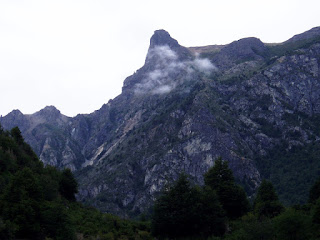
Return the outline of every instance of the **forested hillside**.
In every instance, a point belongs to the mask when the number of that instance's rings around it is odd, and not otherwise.
[[[25,143],[20,131],[17,127],[10,131],[4,131],[0,125],[0,239],[59,239],[63,240],[70,239],[146,239],[150,238],[149,227],[146,223],[123,220],[115,216],[104,214],[93,208],[85,207],[81,204],[76,202],[75,197],[78,185],[69,169],[61,171],[51,166],[45,166],[38,158],[29,145]]]

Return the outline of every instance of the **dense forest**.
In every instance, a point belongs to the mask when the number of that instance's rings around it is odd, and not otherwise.
[[[25,143],[20,131],[17,127],[10,131],[5,131],[0,127],[0,239],[59,239],[63,240],[82,239],[151,239],[149,223],[134,221],[124,220],[109,214],[104,214],[93,208],[86,207],[76,202],[75,195],[77,192],[77,183],[69,169],[60,171],[53,167],[44,165],[38,158],[29,145]]]
[[[205,184],[202,186],[194,185],[187,175],[182,173],[177,181],[167,185],[157,199],[152,212],[141,221],[126,220],[106,213],[102,213],[95,209],[76,202],[77,184],[70,169],[60,171],[51,166],[44,166],[29,145],[25,143],[20,131],[17,127],[5,132],[0,125],[0,239],[138,239],[208,239],[221,240],[292,239],[320,239],[320,179],[310,187],[308,204],[289,207],[285,208],[279,200],[273,185],[267,181],[262,182],[254,199],[248,199],[244,190],[236,182],[227,162],[220,158],[216,160],[214,165],[204,176]]]

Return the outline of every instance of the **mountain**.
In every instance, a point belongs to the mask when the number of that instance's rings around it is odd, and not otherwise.
[[[25,139],[33,148],[43,162],[63,168],[68,167],[74,171],[80,185],[78,197],[82,201],[95,206],[102,210],[122,215],[136,215],[147,210],[165,184],[177,178],[182,171],[189,174],[196,183],[203,184],[203,174],[213,165],[216,158],[220,156],[228,162],[238,182],[242,184],[251,196],[265,177],[273,182],[282,201],[287,204],[302,203],[307,199],[308,187],[320,173],[319,145],[320,95],[319,63],[320,57],[320,27],[295,36],[286,42],[275,44],[267,44],[254,37],[238,40],[226,45],[216,45],[187,48],[182,46],[164,30],[157,30],[151,38],[144,66],[125,79],[121,94],[93,113],[84,115],[80,114],[73,118],[66,117],[52,106],[30,115],[24,115],[17,109],[1,119],[2,126],[7,129],[18,125]]]

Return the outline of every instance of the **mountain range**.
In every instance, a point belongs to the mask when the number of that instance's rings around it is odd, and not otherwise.
[[[320,51],[320,26],[297,35],[282,43],[274,44],[264,43],[253,37],[238,40],[226,45],[213,45],[201,47],[183,47],[164,30],[157,30],[151,38],[144,66],[125,79],[121,94],[104,105],[98,110],[90,114],[80,114],[74,117],[65,116],[53,106],[49,106],[33,114],[26,115],[16,110],[1,118],[0,123],[6,130],[18,126],[26,140],[44,163],[61,168],[69,168],[74,172],[79,183],[78,199],[103,211],[125,216],[134,216],[147,211],[163,187],[177,178],[183,172],[189,175],[195,183],[202,184],[204,174],[219,156],[228,162],[237,180],[245,189],[249,195],[253,195],[263,179],[267,179],[274,183],[281,200],[288,205],[306,202],[308,191],[307,187],[320,175],[320,79],[319,75]]]

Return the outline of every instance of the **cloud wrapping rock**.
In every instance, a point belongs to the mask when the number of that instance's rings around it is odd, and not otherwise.
[[[193,61],[180,61],[176,52],[171,49],[167,44],[163,46],[157,46],[149,50],[146,62],[151,62],[155,64],[153,70],[145,74],[145,78],[140,83],[136,84],[134,91],[136,94],[140,95],[148,93],[155,94],[166,94],[172,91],[182,81],[190,81],[193,79],[191,75],[197,71],[207,75],[211,75],[210,74],[218,69],[211,63],[209,59],[205,58],[200,58],[196,57]],[[183,73],[183,78],[179,75]]]

